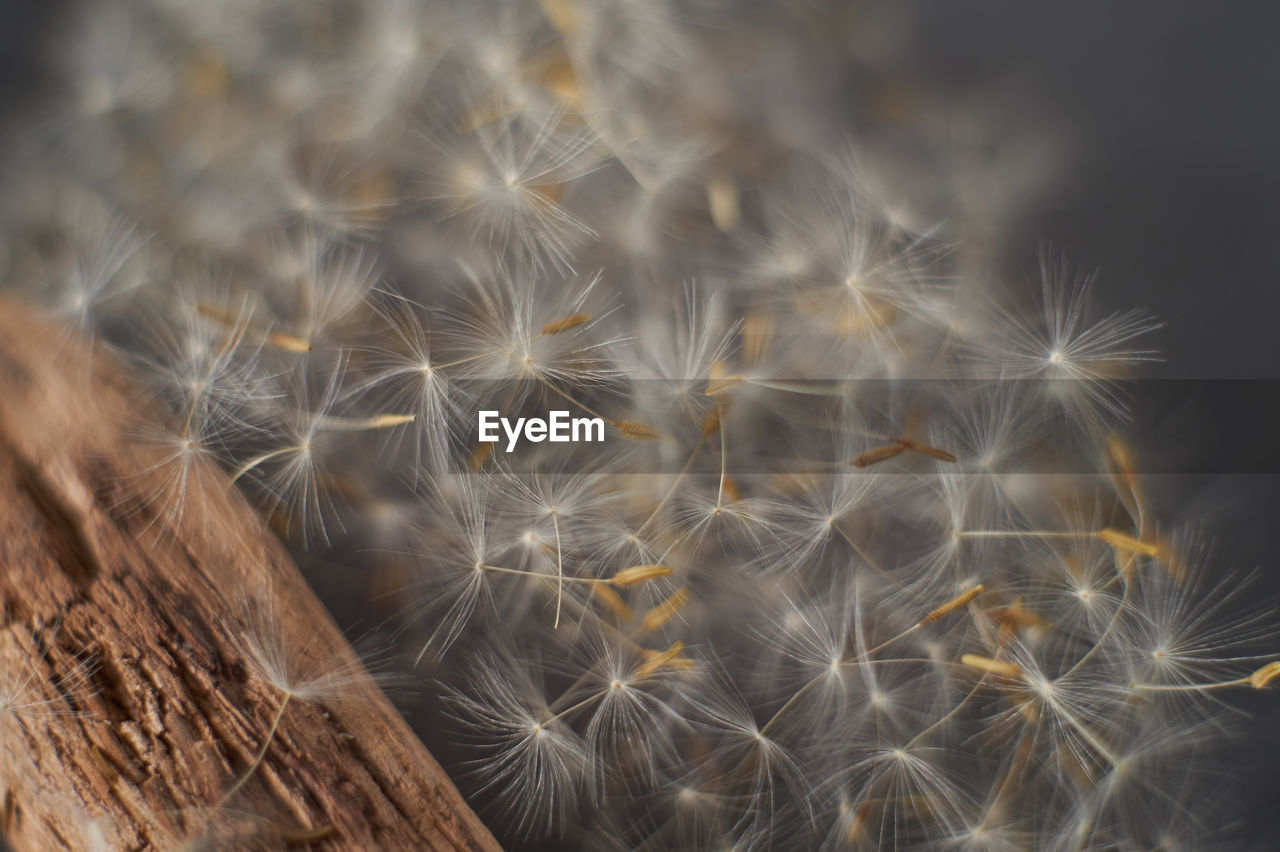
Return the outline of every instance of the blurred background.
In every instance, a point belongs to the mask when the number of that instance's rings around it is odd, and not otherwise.
[[[944,214],[953,224],[967,270],[1031,287],[1038,252],[1047,241],[1099,275],[1095,297],[1109,310],[1145,306],[1166,322],[1156,341],[1164,356],[1140,389],[1134,433],[1137,452],[1160,449],[1151,486],[1166,517],[1202,520],[1217,542],[1215,559],[1224,568],[1259,568],[1266,590],[1280,599],[1280,557],[1275,530],[1280,503],[1280,440],[1274,436],[1280,379],[1280,287],[1277,280],[1280,195],[1280,53],[1274,46],[1280,10],[1262,3],[1128,2],[1024,3],[1015,0],[821,3],[816,0],[792,0],[768,8],[745,3],[703,3],[702,25],[714,27],[716,15],[787,16],[825,49],[818,53],[800,39],[793,54],[767,57],[754,74],[766,84],[791,62],[811,65],[787,80],[811,80],[815,86],[790,92],[798,114],[842,97],[871,109],[826,110],[820,117],[857,140],[882,182],[901,188],[929,215]],[[77,7],[71,0],[6,0],[0,12],[0,134],[14,139],[53,89],[49,49]],[[1276,696],[1247,693],[1232,698],[1254,714],[1249,729],[1223,761],[1224,772],[1244,776],[1245,833],[1257,837],[1269,832],[1268,816],[1280,784],[1280,730],[1271,721]]]

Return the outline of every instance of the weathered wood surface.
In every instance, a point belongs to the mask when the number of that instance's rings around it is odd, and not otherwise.
[[[16,850],[178,848],[497,849],[496,843],[363,668],[278,541],[212,465],[188,480],[183,513],[160,511],[175,492],[165,486],[164,445],[145,437],[168,418],[104,347],[93,347],[19,303],[0,300],[0,733],[4,836]],[[255,642],[281,651],[282,662],[300,679],[336,672],[355,674],[316,697],[296,696],[287,702],[273,736],[268,734],[285,697],[246,651]]]

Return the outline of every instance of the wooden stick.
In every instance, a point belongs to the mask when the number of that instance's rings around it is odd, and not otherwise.
[[[137,439],[141,427],[170,420],[103,345],[92,347],[19,302],[0,300],[0,790],[0,830],[14,849],[179,848],[206,842],[219,848],[265,848],[496,850],[498,846],[448,778],[363,668],[276,539],[217,470],[189,481],[187,508],[180,518],[155,515],[155,464],[162,452]],[[298,667],[329,667],[356,673],[338,696],[291,700],[259,674],[245,650],[244,635],[253,628],[243,600],[265,589],[282,637],[291,637]]]

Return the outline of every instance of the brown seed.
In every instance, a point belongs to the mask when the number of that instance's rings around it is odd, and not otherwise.
[[[898,444],[891,444],[872,449],[862,453],[853,459],[850,464],[858,468],[865,468],[871,465],[894,458],[904,452],[905,448]]]
[[[701,429],[701,437],[706,438],[716,434],[720,430],[721,426],[722,416],[725,405],[721,402],[704,418]]]
[[[238,321],[237,317],[230,312],[216,306],[211,305],[207,303],[198,303],[196,307],[197,312],[202,315],[225,325],[235,325]]]
[[[949,452],[920,442],[906,436],[894,439],[896,443],[907,449],[944,462],[953,463],[957,460],[956,456]]]
[[[666,623],[684,607],[690,596],[690,592],[687,586],[682,586],[670,595],[666,600],[649,610],[643,617],[641,626],[643,630],[648,631],[656,630]]]
[[[477,471],[483,466],[490,456],[494,445],[491,443],[482,443],[475,448],[470,454],[468,460],[468,466],[473,471]]]
[[[578,313],[553,321],[546,323],[541,330],[541,334],[549,336],[557,334],[589,322],[592,319],[590,313]]]
[[[1160,550],[1156,544],[1143,541],[1133,536],[1111,528],[1106,528],[1096,532],[1095,537],[1117,550],[1140,554],[1145,556],[1156,557]]]
[[[741,500],[741,495],[732,477],[727,475],[723,477],[721,489],[725,502],[737,502]]]
[[[271,332],[266,339],[266,343],[273,347],[284,351],[302,354],[310,352],[312,348],[311,342],[296,336],[282,332]]]
[[[922,625],[930,623],[946,616],[967,604],[981,594],[986,588],[981,584],[977,584],[949,601],[934,609],[918,623]]]
[[[1130,489],[1133,490],[1135,472],[1132,462],[1131,454],[1125,445],[1116,435],[1110,435],[1105,442],[1111,464],[1115,471]]]
[[[844,833],[844,840],[847,845],[853,845],[860,839],[866,825],[868,815],[870,811],[870,803],[864,803],[859,805],[853,815],[850,819]]]
[[[773,318],[768,312],[762,309],[756,308],[748,311],[744,318],[742,334],[742,348],[744,365],[751,366],[758,364],[767,353],[773,332]]]
[[[565,37],[570,37],[578,31],[581,23],[579,12],[576,6],[568,0],[540,0],[539,4],[544,14],[560,34]]]
[[[704,392],[708,396],[716,396],[724,393],[745,380],[743,374],[734,374],[717,378],[713,378],[708,384]]]
[[[672,574],[673,570],[670,565],[646,564],[627,567],[615,574],[609,581],[612,585],[623,588],[628,588],[654,579]]]
[[[595,594],[601,601],[614,615],[619,622],[629,622],[634,616],[633,610],[626,604],[618,593],[608,586],[603,584],[597,584],[594,588]]]
[[[637,678],[643,678],[666,666],[679,669],[685,668],[685,663],[691,666],[692,662],[682,657],[681,653],[684,642],[677,640],[664,651],[658,652],[645,649],[642,653],[645,657],[645,662],[638,666],[635,673]]]
[[[1280,675],[1280,661],[1274,661],[1265,665],[1258,669],[1250,675],[1249,680],[1250,685],[1256,689],[1263,689],[1274,679]]]
[[[961,656],[960,661],[963,665],[1003,677],[1014,679],[1021,678],[1023,674],[1022,669],[1016,664],[1008,661],[998,660],[983,656],[971,654],[965,654]]]
[[[635,421],[617,421],[612,424],[623,436],[632,440],[660,440],[663,433],[654,427]]]
[[[1024,628],[1043,627],[1049,626],[1050,622],[1038,615],[1026,609],[1018,599],[1006,606],[991,611],[991,617],[1002,625],[1006,624]]]
[[[739,222],[741,213],[738,189],[732,178],[725,176],[712,179],[706,186],[708,205],[712,220],[717,229],[724,233],[729,233],[735,230]]]

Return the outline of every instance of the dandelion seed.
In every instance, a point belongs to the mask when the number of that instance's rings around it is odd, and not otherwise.
[[[95,206],[87,206],[79,210],[75,226],[73,255],[67,263],[67,268],[54,288],[57,295],[56,313],[85,333],[92,335],[97,331],[101,312],[142,286],[146,281],[137,267],[145,258],[142,252],[149,241],[138,234],[137,229],[120,215],[105,213]]]
[[[146,428],[140,437],[149,447],[157,450],[145,459],[145,467],[136,474],[127,478],[153,516],[153,520],[169,531],[181,529],[183,522],[195,514],[200,528],[207,532],[206,496],[223,480],[218,464],[225,451],[221,442],[236,433],[236,424],[231,424],[229,416],[192,410],[179,431],[156,424]]]
[[[880,447],[862,453],[855,457],[850,463],[853,467],[864,468],[896,457],[905,451],[906,447],[900,444],[893,444]]]
[[[1248,679],[1250,685],[1255,689],[1265,689],[1273,679],[1280,675],[1280,662],[1271,662],[1253,672]]]
[[[1160,327],[1141,310],[1112,314],[1090,325],[1085,313],[1094,276],[1074,273],[1065,260],[1056,261],[1045,251],[1040,260],[1043,315],[1037,323],[1025,323],[1009,318],[997,318],[993,323],[990,349],[978,357],[995,367],[1002,378],[1040,379],[1046,382],[1044,392],[1058,399],[1089,430],[1105,425],[1101,418],[1124,417],[1127,410],[1127,399],[1117,382],[1132,365],[1156,359],[1154,350],[1135,347],[1134,342]]]
[[[51,678],[44,669],[51,666],[48,658],[53,649],[51,644],[37,635],[12,632],[4,643],[10,646],[8,658],[23,661],[18,665],[0,664],[0,734],[10,724],[17,722],[37,723],[50,721],[56,717],[81,715],[82,701],[94,692],[92,680],[99,666],[87,650],[65,655],[60,651],[58,665],[59,676]],[[55,635],[60,626],[53,624],[51,630]]]
[[[683,641],[676,641],[665,650],[660,652],[648,651],[641,652],[645,660],[636,670],[636,679],[645,679],[658,670],[667,667],[686,671],[692,668],[693,662],[682,656]]]
[[[658,605],[646,612],[641,621],[641,629],[647,632],[651,632],[659,629],[679,613],[688,602],[691,596],[691,590],[683,585]]]
[[[1024,673],[1020,666],[1015,663],[1003,660],[998,660],[973,654],[963,654],[960,659],[962,664],[981,671],[1012,679],[1021,679]]]
[[[990,616],[998,622],[1012,624],[1022,628],[1045,628],[1051,626],[1051,622],[1039,615],[1026,609],[1020,601],[1016,600],[1005,607],[1001,607],[991,611]]]
[[[560,719],[548,718],[547,703],[540,686],[535,685],[526,663],[516,667],[492,657],[480,657],[474,665],[480,676],[471,681],[466,692],[451,689],[447,695],[450,712],[463,726],[464,735],[483,749],[487,759],[475,763],[471,774],[478,779],[482,790],[497,790],[505,807],[503,816],[523,834],[558,835],[565,830],[567,820],[576,812],[577,793],[584,777],[593,770],[593,757],[579,735]]]
[[[741,384],[744,380],[744,376],[740,374],[735,374],[713,379],[706,387],[704,391],[705,395],[712,397],[719,396],[736,386]]]
[[[386,413],[366,417],[352,418],[329,415],[321,415],[317,417],[317,425],[319,429],[326,431],[370,431],[390,428],[415,422],[416,414],[396,414]]]
[[[1157,545],[1142,541],[1132,536],[1114,529],[1107,528],[1100,530],[1095,534],[1097,538],[1115,549],[1140,555],[1154,557],[1158,555],[1159,551]]]
[[[306,354],[312,350],[311,342],[288,333],[277,331],[257,331],[255,336],[260,343],[282,351],[297,354]],[[196,309],[199,313],[222,324],[232,331],[233,337],[243,334],[247,329],[248,318],[243,314],[237,314],[208,303],[198,303]]]
[[[714,224],[722,233],[731,233],[738,227],[741,214],[739,195],[736,183],[730,177],[719,177],[708,182],[706,188],[708,207]]]
[[[438,199],[447,202],[476,237],[490,247],[514,251],[519,261],[539,271],[548,264],[563,272],[573,272],[572,249],[580,240],[594,238],[596,232],[554,198],[561,185],[595,171],[598,164],[591,152],[593,138],[589,133],[570,129],[561,114],[551,113],[542,115],[514,114],[495,122],[479,124],[451,143],[436,143],[443,157],[435,158],[446,167],[435,178]]]
[[[618,622],[623,623],[629,622],[634,616],[634,612],[625,602],[617,592],[605,585],[595,587],[595,595],[615,617]]]
[[[627,588],[651,581],[658,578],[668,576],[673,573],[673,567],[666,565],[649,564],[633,566],[623,569],[615,574],[609,581],[612,585],[622,588]]]
[[[468,468],[473,471],[479,471],[490,457],[494,446],[493,442],[478,445],[469,455],[468,460]]]
[[[757,367],[769,353],[770,346],[775,332],[773,315],[766,310],[757,308],[746,311],[742,327],[742,355],[745,366]]]
[[[653,441],[660,440],[663,436],[661,430],[643,423],[632,421],[610,421],[612,425],[626,438],[638,441]]]
[[[902,436],[893,440],[905,449],[925,455],[931,458],[950,463],[956,462],[956,456],[950,452],[934,447],[929,446],[908,437]]]
[[[700,436],[704,439],[711,437],[720,432],[725,411],[725,405],[719,404],[705,417],[700,429]]]
[[[1027,314],[1009,297],[969,311],[988,283],[954,281],[945,227],[904,206],[904,195],[803,112],[843,92],[804,76],[847,64],[845,40],[810,38],[830,22],[809,2],[786,14],[727,15],[704,27],[702,5],[659,0],[341,3],[316,15],[271,4],[160,2],[89,8],[62,57],[68,96],[6,174],[0,264],[34,291],[46,285],[58,313],[132,356],[174,415],[141,428],[137,470],[121,481],[119,503],[161,525],[190,525],[223,463],[271,524],[324,562],[374,559],[397,633],[412,638],[458,729],[432,743],[508,845],[542,848],[1148,849],[1221,845],[1219,799],[1204,796],[1199,758],[1231,723],[1233,690],[1267,690],[1280,676],[1274,615],[1241,576],[1211,569],[1195,535],[1166,529],[1144,492],[1136,455],[1116,429],[1132,404],[1123,382],[1156,355],[1143,341],[1158,325],[1141,311],[1094,313],[1093,279],[1044,252],[1038,305]],[[229,627],[254,689],[273,693],[244,771],[229,781],[218,832],[161,831],[162,845],[322,842],[336,827],[294,832],[224,807],[260,774],[293,703],[365,698],[370,679],[344,650],[316,647],[271,611],[294,603],[272,590],[246,593],[242,617]],[[530,417],[552,404],[600,418],[621,437],[590,449],[530,440],[514,473],[473,432],[477,409]],[[0,727],[32,733],[52,715],[78,711],[79,674],[45,683],[39,638],[7,628],[12,669],[0,677]],[[23,818],[12,796],[0,804],[0,829]],[[752,95],[805,90],[805,103]],[[107,784],[117,771],[90,751]],[[739,61],[797,54],[799,63]]]
[[[296,374],[291,386],[292,404],[272,412],[278,445],[255,456],[239,465],[230,477],[233,483],[253,473],[266,489],[265,504],[268,512],[279,511],[286,519],[286,529],[290,526],[288,519],[296,513],[304,543],[310,535],[317,535],[321,541],[327,541],[327,521],[335,515],[334,499],[327,482],[328,475],[323,454],[323,440],[327,431],[325,421],[338,401],[345,359],[340,359],[339,364],[327,378],[316,406],[311,405],[310,376],[304,371]]]
[[[931,611],[918,623],[922,625],[928,624],[945,617],[970,603],[985,591],[985,586],[977,584],[956,597]]]
[[[235,637],[252,671],[285,698],[277,714],[276,723],[284,711],[284,703],[291,699],[308,702],[366,698],[376,682],[359,659],[347,652],[317,643],[314,638],[295,636],[277,613],[277,601],[284,593],[268,584],[243,595],[240,600],[241,627]]]
[[[297,354],[305,354],[311,352],[313,347],[311,341],[284,332],[274,331],[267,334],[265,340],[266,344],[280,350]]]
[[[591,315],[587,313],[579,313],[546,323],[542,328],[540,332],[541,335],[554,335],[576,327],[591,321]]]

